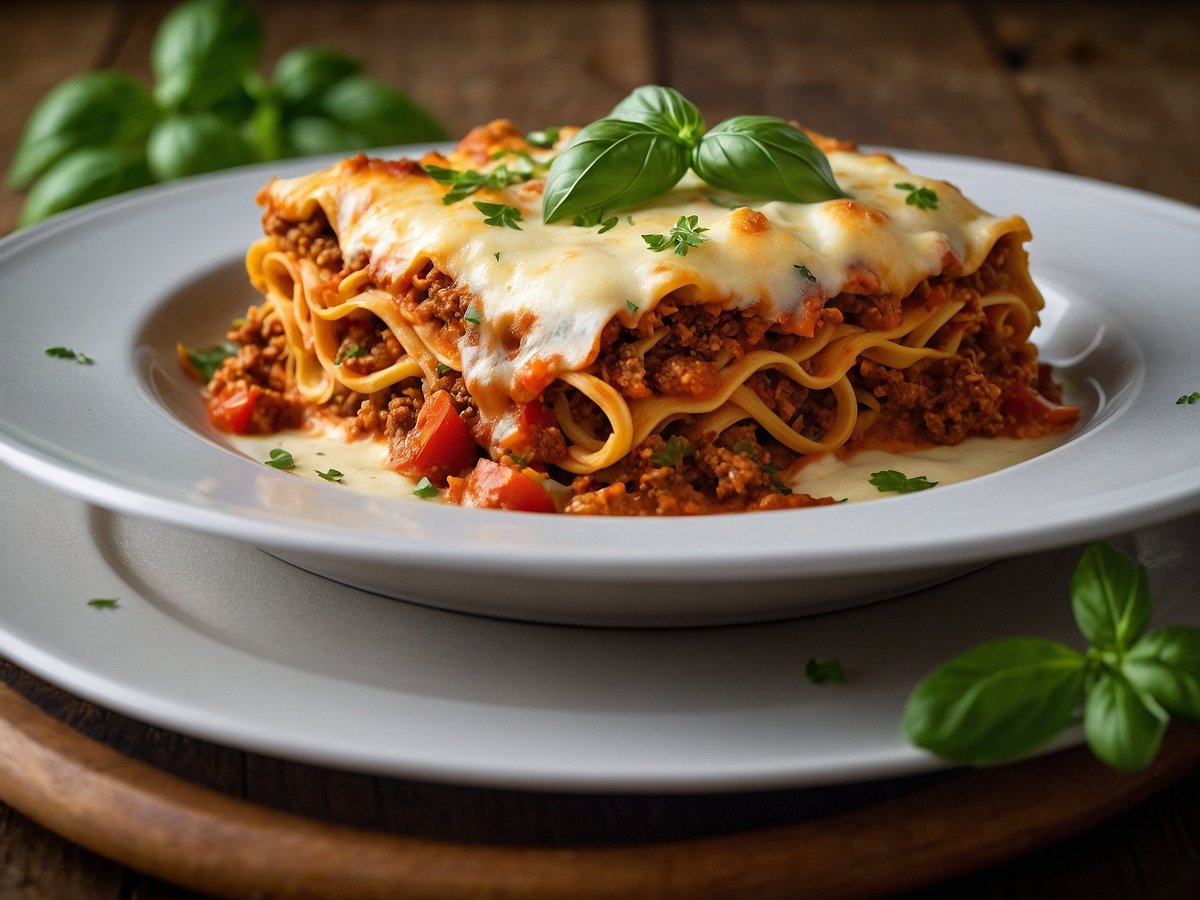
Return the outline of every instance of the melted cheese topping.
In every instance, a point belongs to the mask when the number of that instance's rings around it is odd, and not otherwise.
[[[605,232],[560,221],[548,226],[541,221],[541,181],[528,181],[497,190],[485,189],[451,205],[442,202],[447,189],[415,166],[354,158],[308,176],[271,182],[263,196],[287,219],[301,222],[321,208],[338,237],[345,260],[366,265],[376,283],[399,290],[430,262],[471,291],[482,320],[460,345],[463,372],[471,393],[501,392],[522,402],[532,400],[561,372],[583,370],[595,360],[603,327],[615,317],[628,327],[668,295],[753,312],[777,322],[781,331],[803,334],[806,304],[842,293],[907,295],[923,279],[943,273],[954,276],[977,270],[999,236],[1012,233],[1029,236],[1021,217],[996,218],[979,209],[948,183],[914,175],[886,155],[841,151],[827,154],[839,185],[853,198],[803,204],[732,197],[711,188],[689,173],[673,190],[647,204],[618,211],[618,225]],[[707,241],[683,255],[649,250],[643,234],[667,234],[680,216],[697,216]],[[486,224],[475,200],[514,206],[522,215],[520,230]],[[500,162],[480,164],[461,150],[449,159],[433,154],[426,162],[486,172]],[[909,192],[897,182],[935,190],[939,204],[932,211],[905,203]]]

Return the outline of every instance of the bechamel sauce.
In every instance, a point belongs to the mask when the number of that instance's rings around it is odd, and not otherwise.
[[[854,502],[896,495],[881,492],[869,482],[871,473],[892,468],[911,478],[922,476],[943,486],[982,476],[1033,458],[1066,441],[1067,434],[1054,434],[1034,439],[971,438],[954,447],[936,447],[904,453],[864,451],[843,460],[830,454],[806,464],[790,483],[795,490],[817,497],[829,496]],[[317,472],[340,471],[343,487],[368,495],[411,499],[415,482],[386,468],[387,449],[385,443],[369,440],[347,441],[341,428],[324,433],[286,432],[265,436],[227,436],[231,445],[251,458],[265,462],[274,448],[291,452],[296,467],[284,471],[301,478],[321,480]]]

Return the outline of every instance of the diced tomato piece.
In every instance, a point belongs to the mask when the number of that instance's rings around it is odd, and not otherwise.
[[[524,404],[521,408],[518,420],[519,427],[527,431],[534,428],[540,428],[545,429],[557,426],[557,419],[553,410],[547,404],[539,402]]]
[[[221,430],[236,434],[246,434],[250,426],[257,401],[262,394],[262,388],[252,384],[247,386],[230,386],[218,394],[210,397],[207,403],[209,417],[214,426]]]
[[[448,393],[440,391],[428,398],[422,407],[413,430],[409,432],[392,452],[389,465],[407,477],[416,478],[424,476],[439,480],[470,468],[478,457],[478,448],[468,427],[454,407]]]
[[[460,501],[463,506],[504,509],[533,512],[554,513],[557,509],[550,494],[533,480],[515,469],[488,459],[480,459],[465,480]]]

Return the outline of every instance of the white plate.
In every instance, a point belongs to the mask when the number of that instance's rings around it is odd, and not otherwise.
[[[371,498],[325,483],[307,483],[233,452],[207,424],[195,384],[183,377],[175,360],[174,342],[208,343],[255,298],[240,269],[243,252],[259,231],[253,196],[271,172],[296,173],[320,164],[313,160],[242,170],[129,195],[37,226],[0,243],[0,459],[60,489],[103,506],[253,544],[310,569],[372,590],[457,609],[550,621],[608,624],[691,624],[776,618],[856,603],[926,584],[994,559],[1071,543],[1183,514],[1200,506],[1200,407],[1176,406],[1175,398],[1200,387],[1196,364],[1191,262],[1200,243],[1200,210],[1151,196],[1067,176],[996,163],[916,153],[901,153],[913,170],[949,179],[987,209],[1025,214],[1034,229],[1033,272],[1051,302],[1037,340],[1084,412],[1073,439],[1045,455],[986,477],[921,493],[831,508],[666,520],[552,517]],[[70,346],[96,359],[92,367],[46,357],[45,347]]]
[[[995,564],[950,583],[881,604],[785,622],[705,629],[589,629],[513,622],[446,612],[390,600],[318,578],[236,542],[91,508],[0,466],[0,490],[10,514],[0,519],[0,654],[79,695],[146,721],[221,743],[290,759],[379,774],[505,787],[593,791],[716,791],[850,782],[929,771],[941,763],[903,743],[897,729],[906,696],[922,675],[975,642],[1030,633],[1080,645],[1066,598],[1078,547]],[[1155,600],[1154,628],[1164,623],[1200,625],[1194,553],[1200,542],[1200,515],[1138,532],[1120,544],[1148,566]],[[803,675],[808,657],[839,657],[848,672],[848,685],[813,686]],[[117,609],[90,608],[93,597],[120,597]]]

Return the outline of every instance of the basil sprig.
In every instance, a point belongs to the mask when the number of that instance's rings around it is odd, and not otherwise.
[[[1156,756],[1171,713],[1200,721],[1200,628],[1169,627],[1143,634],[1153,612],[1146,570],[1110,545],[1099,543],[1087,547],[1070,583],[1075,622],[1091,645],[1083,652],[1045,638],[1014,638],[983,643],[938,668],[922,681],[909,697],[901,725],[909,741],[951,760],[974,764],[997,763],[1030,753],[1081,718],[1088,747],[1105,763],[1120,770],[1142,771]]]
[[[173,9],[163,20],[151,46],[152,89],[133,77],[114,71],[94,72],[71,78],[54,88],[35,108],[24,128],[7,180],[11,188],[30,191],[18,223],[24,226],[78,205],[152,183],[246,163],[309,153],[344,152],[360,148],[445,138],[445,130],[403,94],[359,74],[360,62],[339,52],[302,46],[284,53],[269,80],[255,71],[264,45],[263,27],[253,6],[244,0],[191,0]]]
[[[550,223],[569,216],[600,216],[603,211],[633,205],[655,198],[674,187],[690,167],[710,185],[745,196],[796,202],[816,202],[845,196],[836,183],[827,159],[803,132],[781,119],[764,116],[740,116],[724,121],[706,133],[704,121],[695,105],[672,88],[650,85],[639,87],[613,109],[609,116],[583,127],[552,163],[546,181],[543,203],[543,221]]]

